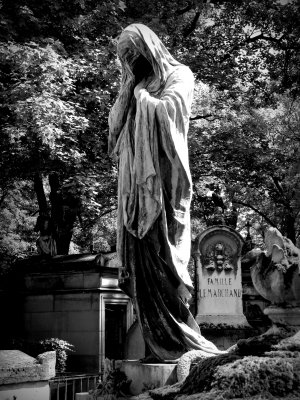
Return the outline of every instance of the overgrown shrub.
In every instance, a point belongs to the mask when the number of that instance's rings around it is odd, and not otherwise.
[[[186,394],[190,395],[195,393],[199,393],[211,389],[212,382],[214,378],[214,372],[218,366],[231,363],[241,358],[241,356],[233,353],[226,354],[222,354],[200,360],[194,367],[192,367],[189,374],[185,380],[180,390],[180,394]]]
[[[129,393],[129,387],[131,383],[131,380],[129,380],[124,372],[117,368],[109,371],[105,379],[101,382],[99,384],[95,390],[90,392],[91,397],[94,399],[98,399],[100,398],[104,400],[118,400],[116,399],[127,397]]]
[[[229,398],[252,396],[261,393],[270,393],[277,396],[282,397],[292,392],[298,384],[296,375],[295,375],[292,363],[281,358],[257,357],[252,356],[233,362],[233,363],[217,367],[214,377],[214,381],[212,385],[215,389],[222,390],[227,393]]]

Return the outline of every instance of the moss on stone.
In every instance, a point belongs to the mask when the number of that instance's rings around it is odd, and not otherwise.
[[[186,394],[190,395],[192,394],[210,390],[214,376],[215,371],[218,366],[230,363],[242,357],[240,355],[234,354],[228,353],[230,354],[220,354],[220,355],[204,359],[198,362],[191,370],[189,374],[185,380],[180,390],[180,394]]]
[[[275,358],[275,357],[288,359],[289,358],[299,358],[300,360],[300,353],[299,351],[281,350],[273,350],[268,352],[267,353],[266,351],[265,356],[273,358]]]
[[[225,395],[229,398],[243,398],[250,396],[258,395],[264,393],[282,397],[291,393],[299,387],[298,375],[295,372],[292,363],[282,358],[260,357],[250,356],[227,365],[217,367],[212,384],[212,387],[218,390],[222,390]]]

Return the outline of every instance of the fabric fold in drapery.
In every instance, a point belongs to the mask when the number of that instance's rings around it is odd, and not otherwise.
[[[123,67],[122,83],[119,95],[111,111],[109,118],[110,133],[109,140],[110,148],[119,159],[118,214],[118,226],[117,249],[120,260],[129,277],[121,287],[133,300],[143,335],[153,355],[161,359],[174,359],[190,349],[200,349],[212,353],[219,353],[218,349],[201,335],[197,324],[188,309],[187,302],[190,296],[188,288],[193,287],[187,268],[190,255],[191,238],[190,233],[190,205],[192,193],[192,185],[188,159],[187,135],[194,82],[193,75],[189,68],[176,61],[153,32],[142,24],[133,24],[126,28],[119,37],[118,54]],[[134,69],[143,56],[143,60],[151,66],[151,71],[139,82],[135,82]]]

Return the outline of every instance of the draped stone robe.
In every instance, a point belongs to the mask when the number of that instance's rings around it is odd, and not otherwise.
[[[197,324],[190,312],[187,305],[192,284],[187,268],[190,255],[191,238],[190,233],[190,205],[192,193],[192,185],[188,157],[187,137],[194,82],[193,75],[189,68],[179,63],[173,58],[154,33],[143,25],[135,24],[126,28],[119,40],[119,56],[123,65],[123,81],[119,96],[109,116],[110,132],[110,147],[119,160],[118,203],[118,227],[117,250],[127,278],[120,286],[133,300],[144,338],[154,356],[163,360],[174,360],[188,350],[198,349],[213,353],[219,353],[218,349],[201,335]],[[134,84],[128,61],[127,47],[131,47],[130,60],[134,58],[132,49],[144,56],[152,66],[153,71],[139,86],[133,93]]]

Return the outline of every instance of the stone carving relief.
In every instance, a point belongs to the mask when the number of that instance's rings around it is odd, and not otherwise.
[[[203,267],[209,271],[215,271],[219,272],[223,271],[230,271],[234,269],[235,260],[234,259],[234,251],[229,244],[222,241],[218,241],[217,243],[213,243],[207,247],[204,256],[204,260]]]
[[[233,327],[247,327],[249,326],[243,313],[242,292],[241,265],[241,251],[243,243],[243,238],[235,231],[231,228],[226,226],[214,226],[206,229],[199,235],[195,243],[194,250],[195,248],[194,256],[196,261],[197,273],[197,311],[196,320],[202,326],[206,324],[210,326],[217,326],[221,325]]]

